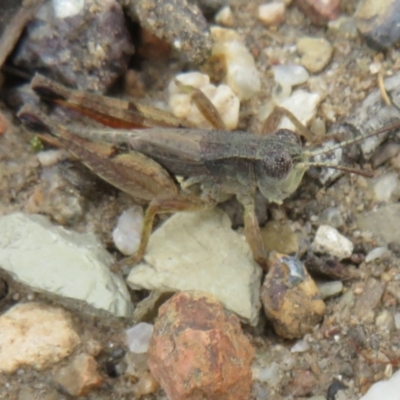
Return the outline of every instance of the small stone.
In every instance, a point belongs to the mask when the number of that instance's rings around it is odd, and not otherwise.
[[[400,2],[396,0],[377,0],[363,0],[359,2],[355,15],[356,24],[359,31],[366,40],[368,45],[377,50],[383,50],[387,49],[399,41],[400,37],[400,28],[398,22],[398,17],[400,10]]]
[[[115,246],[121,251],[121,253],[127,256],[132,255],[136,252],[139,246],[140,242],[144,216],[142,207],[138,206],[134,206],[126,210],[119,216],[117,224],[112,234]]]
[[[396,188],[398,183],[398,173],[394,172],[389,172],[378,177],[375,181],[373,185],[374,196],[376,201],[381,201],[386,202],[391,199],[392,195]]]
[[[222,59],[226,70],[225,80],[227,84],[233,91],[237,95],[240,100],[248,100],[261,90],[261,84],[260,75],[256,67],[254,57],[240,40],[234,37],[238,34],[234,31],[235,35],[228,33],[225,34],[221,33],[222,28],[218,29],[212,28],[211,30],[215,43],[213,49],[212,58]]]
[[[141,322],[131,328],[127,329],[126,332],[129,350],[134,353],[145,353],[148,351],[149,343],[153,333],[153,325],[143,322]]]
[[[107,252],[93,235],[76,233],[54,225],[46,218],[40,215],[31,215],[19,213],[15,213],[0,217],[0,263],[3,268],[14,275],[17,279],[35,290],[53,293],[57,295],[82,300],[97,308],[103,309],[118,316],[130,316],[132,309],[131,299],[125,284],[122,278],[112,273],[109,268],[113,261],[112,256]]]
[[[278,363],[272,362],[270,365],[263,368],[253,368],[253,379],[267,384],[271,388],[275,387],[279,384],[282,379],[282,373],[281,368]]]
[[[134,385],[133,391],[136,397],[134,397],[139,399],[143,396],[153,393],[159,389],[159,384],[150,372],[146,371],[139,377],[139,381]]]
[[[300,235],[295,232],[292,228],[289,223],[278,221],[268,221],[265,227],[261,228],[261,233],[265,247],[267,251],[276,251],[283,254],[292,254],[297,252],[299,248]]]
[[[310,346],[308,342],[304,340],[299,340],[291,347],[290,351],[293,353],[300,353],[308,351],[310,348]]]
[[[317,111],[317,107],[321,99],[320,95],[316,93],[312,93],[301,90],[295,90],[290,97],[278,103],[278,105],[292,112],[303,125],[307,126],[310,121],[315,117]],[[289,119],[285,117],[282,121],[279,126],[280,129],[288,129],[296,131],[296,128],[293,124]]]
[[[333,21],[330,21],[328,25],[329,29],[329,30],[333,31],[337,34],[341,35],[347,38],[356,38],[358,35],[357,26],[356,28],[355,19],[351,16],[347,16],[343,15]]]
[[[42,167],[48,167],[53,165],[68,158],[68,153],[64,150],[48,150],[44,151],[40,151],[38,154],[37,152],[37,157]]]
[[[179,400],[193,399],[226,400],[249,399],[252,385],[251,363],[254,355],[254,350],[246,336],[242,332],[238,318],[224,309],[214,296],[209,295],[198,292],[182,292],[175,295],[161,306],[158,317],[154,326],[154,332],[148,354],[148,364],[151,372],[164,390],[170,399]]]
[[[360,400],[376,400],[380,399],[391,400],[398,400],[400,389],[400,371],[398,371],[392,375],[390,379],[378,382],[373,384],[365,395],[360,398]]]
[[[341,0],[296,0],[295,2],[297,7],[306,15],[310,18],[313,23],[317,25],[326,25],[327,21],[334,20],[339,16],[340,12],[340,6]]]
[[[248,245],[244,238],[232,230],[229,218],[223,211],[216,208],[210,211],[175,214],[152,234],[143,262],[133,268],[127,279],[128,285],[135,290],[158,290],[162,292],[170,292],[186,290],[199,290],[216,296],[227,309],[234,312],[244,321],[252,325],[257,323],[260,306],[260,289],[261,269],[254,261]],[[229,285],[226,285],[226,276],[229,276]]]
[[[339,209],[336,207],[330,207],[326,209],[320,214],[318,221],[318,223],[324,225],[328,225],[334,228],[338,228],[342,226],[344,223],[344,221]]]
[[[394,319],[392,315],[389,311],[385,310],[384,310],[379,313],[375,320],[375,324],[379,329],[381,332],[388,333],[392,332],[394,328]]]
[[[38,303],[17,304],[0,317],[0,372],[9,373],[13,373],[19,368],[27,366],[31,366],[39,370],[46,368],[69,356],[81,341],[79,336],[73,328],[72,320],[69,314],[61,308],[54,308]]]
[[[233,15],[232,10],[229,6],[225,6],[216,14],[215,19],[216,23],[217,23],[224,26],[231,27],[234,25],[234,19]]]
[[[301,56],[301,63],[309,72],[316,73],[321,72],[326,66],[329,62],[332,56],[333,51],[333,47],[326,39],[320,38],[307,37],[303,37],[297,40],[297,49]]]
[[[279,84],[283,86],[288,85],[292,87],[307,82],[309,78],[309,75],[307,71],[303,66],[295,64],[284,64],[282,65],[273,66],[274,80]]]
[[[326,299],[337,295],[341,293],[343,289],[343,283],[340,281],[331,281],[329,282],[323,282],[317,283],[317,285],[323,299]]]
[[[270,3],[259,5],[258,12],[258,18],[267,26],[271,26],[278,25],[282,24],[285,20],[285,4],[282,2],[274,2]]]
[[[72,396],[85,396],[92,390],[99,387],[103,383],[103,379],[98,371],[98,366],[96,360],[90,355],[82,353],[74,358],[67,366],[62,368],[57,371],[53,378],[54,381],[60,385],[63,389],[65,391]]]
[[[174,78],[184,85],[188,85],[201,90],[217,109],[227,129],[232,130],[237,127],[239,119],[240,100],[228,86],[223,84],[217,87],[211,84],[208,75],[202,74],[198,72],[191,72],[178,75]],[[169,97],[169,107],[172,114],[183,121],[187,121],[192,125],[203,128],[212,128],[211,123],[202,115],[197,106],[192,100],[190,94],[184,91],[176,85],[174,80],[170,82],[168,89]]]
[[[394,317],[394,321],[396,329],[399,330],[400,330],[400,313],[396,313]]]
[[[366,255],[365,260],[366,263],[370,262],[383,257],[384,255],[389,254],[387,247],[378,247],[373,249]]]
[[[353,312],[353,315],[361,321],[367,320],[370,316],[368,312],[373,312],[375,308],[379,305],[384,291],[384,283],[381,282],[373,278],[369,278],[366,283],[363,291],[357,299]]]
[[[317,253],[324,253],[329,254],[336,257],[340,260],[350,257],[353,251],[354,247],[351,241],[339,233],[336,229],[331,227],[327,225],[321,225],[318,229],[316,233],[312,247],[313,251]]]

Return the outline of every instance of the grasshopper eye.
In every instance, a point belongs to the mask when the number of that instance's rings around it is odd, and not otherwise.
[[[263,159],[256,162],[256,173],[258,177],[265,176],[276,179],[281,180],[287,177],[287,176],[292,169],[292,158],[289,153],[280,150],[268,152]]]

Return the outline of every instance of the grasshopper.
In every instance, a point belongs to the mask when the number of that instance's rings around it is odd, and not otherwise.
[[[216,130],[207,130],[181,126],[181,122],[167,113],[132,102],[87,93],[67,88],[41,75],[36,75],[31,82],[32,89],[43,98],[79,111],[92,117],[109,126],[126,129],[103,129],[79,127],[72,124],[64,125],[54,121],[45,113],[30,105],[25,105],[19,113],[21,120],[31,128],[50,134],[58,140],[61,145],[79,159],[96,174],[114,186],[136,198],[149,202],[145,215],[140,244],[136,253],[116,264],[116,269],[126,264],[131,266],[143,259],[156,214],[200,210],[212,207],[234,195],[244,207],[244,219],[245,235],[255,259],[263,268],[268,269],[267,258],[255,212],[254,196],[258,189],[269,201],[280,204],[297,189],[307,169],[313,166],[332,168],[371,177],[370,173],[344,166],[313,162],[314,157],[360,141],[370,136],[400,128],[400,120],[375,131],[337,144],[324,149],[316,148],[304,149],[298,134],[286,129],[275,130],[281,116],[288,116],[304,136],[310,136],[307,129],[288,111],[279,108],[267,119],[260,135],[244,132],[227,132],[218,112],[207,98],[197,89],[186,87],[201,112],[214,126]],[[177,184],[176,175],[186,179],[181,186]],[[194,186],[200,187],[201,193],[197,194],[190,190]]]

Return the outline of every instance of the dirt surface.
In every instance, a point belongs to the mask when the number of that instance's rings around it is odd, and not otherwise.
[[[270,219],[290,219],[300,227],[303,235],[312,242],[317,226],[316,219],[327,207],[337,207],[345,223],[339,227],[341,233],[351,239],[356,246],[355,256],[344,264],[354,272],[353,279],[344,282],[343,294],[326,301],[327,312],[323,323],[303,339],[309,349],[303,352],[290,352],[295,342],[280,339],[265,320],[256,328],[243,327],[256,350],[256,368],[265,368],[275,363],[279,365],[279,377],[274,385],[267,385],[259,381],[254,383],[254,399],[272,398],[277,399],[306,398],[317,396],[333,399],[332,395],[328,396],[328,388],[335,393],[338,379],[342,381],[344,388],[340,393],[348,399],[358,399],[372,383],[385,377],[398,367],[400,356],[400,330],[395,330],[394,319],[400,299],[398,254],[400,243],[391,243],[391,251],[384,258],[365,263],[362,258],[374,247],[389,244],[359,232],[355,217],[381,205],[372,196],[369,182],[363,177],[345,175],[326,188],[308,176],[298,191],[281,206],[272,205],[267,213]],[[242,105],[240,128],[256,132],[261,126],[257,112],[270,98],[271,89],[274,85],[271,64],[299,63],[299,56],[294,49],[297,37],[305,35],[326,38],[334,47],[332,60],[321,73],[312,75],[303,88],[323,92],[327,94],[318,109],[318,115],[329,128],[334,123],[346,120],[372,90],[377,88],[377,74],[371,74],[370,66],[379,62],[387,76],[399,70],[400,53],[398,49],[389,49],[385,55],[371,50],[361,38],[314,25],[294,5],[288,8],[285,23],[276,30],[267,30],[256,18],[259,1],[246,2],[230,1],[235,20],[235,28],[246,41],[247,46],[253,54],[262,79],[262,90],[258,95]],[[8,132],[0,136],[0,216],[17,210],[32,211],[32,195],[42,183],[40,166],[29,142],[31,136],[22,130],[10,112],[4,109],[4,113],[12,127]],[[129,326],[129,322],[102,315],[95,315],[83,305],[68,306],[72,311],[76,328],[82,337],[91,337],[101,343],[102,349],[97,359],[106,382],[101,388],[88,394],[86,399],[131,399],[132,381],[118,372],[125,367],[121,355],[124,351],[123,327]],[[94,231],[113,252],[111,232],[116,217],[133,201],[110,187],[90,178],[91,190],[85,190],[88,182],[71,185],[71,179],[65,181],[55,194],[61,201],[71,199],[79,205],[75,216],[62,221],[70,229]],[[51,379],[52,370],[37,372],[28,368],[20,370],[12,376],[0,376],[0,399],[69,399],[67,395],[60,393]],[[145,100],[151,102],[165,100],[165,84],[184,67],[179,61],[163,62],[146,60],[142,63],[140,76],[145,88]],[[36,293],[4,276],[9,285],[7,297],[0,301],[1,312],[18,303],[34,299],[56,304],[60,302]],[[352,15],[357,1],[346,1],[342,8],[342,12]],[[375,170],[378,176],[396,168],[387,163]],[[163,391],[158,391],[142,399],[165,399]],[[20,397],[21,387],[30,387],[29,397]],[[66,175],[60,168],[57,172],[64,180]],[[63,197],[63,193],[72,191],[73,195]],[[132,293],[133,300],[137,301],[140,296]],[[52,214],[64,215],[61,211]]]

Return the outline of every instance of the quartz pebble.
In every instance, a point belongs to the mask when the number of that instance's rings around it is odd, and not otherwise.
[[[47,150],[45,151],[41,151],[37,153],[37,157],[42,167],[48,167],[53,165],[59,162],[64,160],[68,157],[68,153],[64,150]]]
[[[299,340],[290,348],[291,353],[299,353],[308,351],[310,348],[310,346],[308,342],[304,340]]]
[[[79,336],[74,329],[71,317],[67,312],[60,308],[55,308],[39,303],[25,303],[16,305],[9,310],[0,317],[0,372],[5,373],[13,373],[19,368],[27,366],[31,366],[39,370],[46,368],[70,355],[75,348],[81,341]]]
[[[400,330],[400,313],[396,313],[394,317],[394,321],[396,329],[399,330]]]
[[[83,353],[77,356],[66,366],[59,369],[54,375],[53,380],[63,388],[63,390],[72,396],[84,396],[89,393],[93,389],[98,388],[103,383],[103,379],[98,370],[98,365],[95,359],[90,355]]]
[[[212,57],[223,59],[226,70],[225,80],[227,84],[239,98],[241,100],[246,100],[250,98],[260,91],[261,85],[260,75],[256,67],[254,58],[242,42],[237,36],[236,32],[232,33],[228,32],[221,32],[224,28],[213,27],[211,30],[215,43],[213,50]]]
[[[262,23],[263,23],[267,26],[279,25],[284,22],[285,18],[285,4],[282,2],[270,2],[272,3],[263,4],[259,6],[258,11],[258,17]]]
[[[153,325],[143,322],[141,322],[131,328],[127,329],[126,332],[129,350],[134,353],[146,353],[148,349],[149,343],[153,333]]]
[[[201,90],[217,109],[222,119],[226,126],[227,130],[232,130],[237,127],[239,119],[240,100],[234,93],[228,85],[222,84],[217,87],[211,84],[208,75],[202,74],[198,72],[190,72],[177,75],[175,78],[184,85],[188,85]],[[212,128],[211,123],[202,115],[197,106],[191,99],[191,95],[179,87],[174,80],[170,82],[168,89],[169,97],[169,107],[173,115],[182,120],[199,127],[206,128]]]
[[[121,253],[128,256],[134,254],[139,247],[144,216],[142,207],[138,206],[134,206],[126,210],[119,216],[117,224],[112,234],[115,245]]]
[[[282,378],[281,368],[278,363],[272,362],[271,364],[263,368],[252,368],[253,379],[267,384],[268,386],[272,388],[278,385]]]
[[[238,318],[224,309],[214,296],[209,295],[199,292],[193,291],[178,293],[161,306],[154,327],[154,333],[150,343],[148,355],[148,364],[151,372],[165,391],[168,397],[175,400],[198,399],[228,400],[249,399],[252,381],[251,364],[254,354],[254,350],[248,339],[242,332]]]
[[[317,73],[322,71],[326,66],[332,57],[333,49],[332,45],[325,39],[321,38],[303,37],[297,40],[297,51],[301,54],[301,58],[300,63],[309,71],[313,73]]]
[[[382,175],[376,179],[373,185],[374,196],[376,201],[384,201],[386,202],[390,200],[395,189],[398,183],[398,174],[395,172],[389,172]]]
[[[282,65],[273,66],[274,80],[282,86],[288,85],[292,87],[303,83],[307,82],[309,78],[309,74],[305,68],[301,65],[295,64],[284,64]]]
[[[323,299],[328,299],[326,298],[332,297],[341,293],[343,289],[343,283],[340,281],[332,281],[328,282],[321,282],[317,283],[317,285]]]
[[[400,388],[400,370],[392,374],[391,378],[385,381],[381,381],[373,384],[365,395],[360,398],[360,400],[378,400],[382,399],[389,400],[398,400],[399,396]]]
[[[326,253],[336,257],[340,260],[350,257],[353,251],[354,246],[353,246],[352,242],[342,235],[334,228],[327,225],[321,225],[318,229],[316,233],[312,247],[313,251],[317,253]]]
[[[378,247],[373,249],[366,255],[365,260],[365,262],[370,262],[383,257],[384,255],[389,254],[387,247]]]
[[[234,19],[233,15],[232,10],[229,6],[225,6],[216,14],[215,19],[217,23],[227,27],[230,27],[234,25]]]

